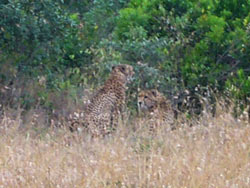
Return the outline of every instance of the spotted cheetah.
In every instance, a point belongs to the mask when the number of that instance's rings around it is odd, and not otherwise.
[[[166,99],[164,95],[157,90],[156,89],[152,89],[150,90],[143,90],[139,92],[138,97],[138,105],[139,111],[145,115],[150,119],[150,128],[153,129],[160,125],[167,124],[172,129],[174,121],[174,112],[171,106],[171,103]]]
[[[103,136],[108,134],[117,127],[118,121],[123,111],[126,104],[125,102],[126,98],[126,91],[127,89],[126,84],[131,82],[131,80],[134,74],[133,67],[125,64],[120,64],[122,65],[117,65],[112,67],[112,71],[109,77],[104,84],[93,96],[90,100],[89,104],[85,108],[83,112],[83,124],[86,129],[90,132],[92,136]]]

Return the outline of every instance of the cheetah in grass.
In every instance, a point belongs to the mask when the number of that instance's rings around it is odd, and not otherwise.
[[[103,136],[108,134],[117,127],[118,121],[123,111],[126,104],[126,92],[127,88],[126,86],[131,80],[134,74],[133,67],[125,64],[120,64],[122,65],[117,65],[112,67],[112,71],[108,79],[100,89],[94,94],[89,103],[84,110],[83,115],[83,124],[89,133],[90,132],[93,137],[99,136]]]
[[[157,90],[156,89],[153,89],[149,90],[143,90],[139,92],[138,97],[138,105],[139,111],[145,115],[146,117],[150,119],[150,128],[153,129],[161,125],[167,124],[172,130],[173,126],[174,120],[175,115],[170,102],[166,99],[164,95]]]

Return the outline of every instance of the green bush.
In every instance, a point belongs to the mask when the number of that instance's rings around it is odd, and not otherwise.
[[[199,1],[193,0],[118,0],[76,1],[46,0],[42,1],[34,0],[5,0],[0,2],[0,84],[14,87],[16,82],[20,80],[30,80],[19,85],[21,90],[38,84],[40,79],[45,77],[45,86],[25,92],[21,91],[18,100],[26,107],[38,104],[51,110],[56,106],[50,96],[63,95],[74,98],[79,97],[78,89],[86,86],[94,88],[101,84],[107,77],[113,64],[127,63],[133,65],[136,73],[135,78],[128,91],[131,110],[136,109],[136,94],[138,88],[157,88],[171,99],[179,95],[179,100],[184,100],[184,91],[188,90],[191,95],[203,95],[208,87],[220,92],[229,91],[232,97],[237,101],[243,101],[246,106],[249,94],[250,25],[250,2],[246,0],[231,1],[225,0],[218,1],[206,0]],[[3,99],[4,93],[0,93]]]

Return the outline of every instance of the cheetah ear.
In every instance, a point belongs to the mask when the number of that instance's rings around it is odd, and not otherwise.
[[[156,98],[157,95],[157,91],[153,89],[151,92]]]
[[[125,73],[125,68],[126,67],[122,66],[121,65],[120,70],[122,73]]]

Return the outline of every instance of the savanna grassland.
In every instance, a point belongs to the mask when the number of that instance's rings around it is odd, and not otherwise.
[[[213,117],[206,113],[201,119],[192,122],[192,127],[188,126],[191,122],[184,122],[175,130],[167,132],[164,128],[153,134],[148,130],[147,121],[142,118],[136,118],[123,123],[114,134],[109,137],[101,139],[91,139],[86,133],[72,133],[68,130],[63,128],[50,129],[20,128],[20,118],[11,119],[5,114],[1,120],[0,125],[0,187],[165,187],[178,188],[182,187],[197,188],[214,187],[219,188],[232,187],[247,188],[250,184],[250,124],[242,119],[236,119],[222,109]]]
[[[250,183],[250,101],[250,0],[92,0],[0,0],[0,188],[4,187],[92,187],[191,188],[250,188]],[[135,73],[132,82],[127,85],[126,109],[127,115],[114,133],[106,138],[93,139],[85,132],[70,132],[67,117],[75,113],[81,118],[83,114],[82,110],[87,103],[90,95],[100,87],[108,77],[113,66],[120,64],[132,65]],[[138,114],[137,103],[138,91],[155,88],[164,95],[179,114],[175,130],[169,131],[164,124],[155,133],[149,130],[151,121]]]

